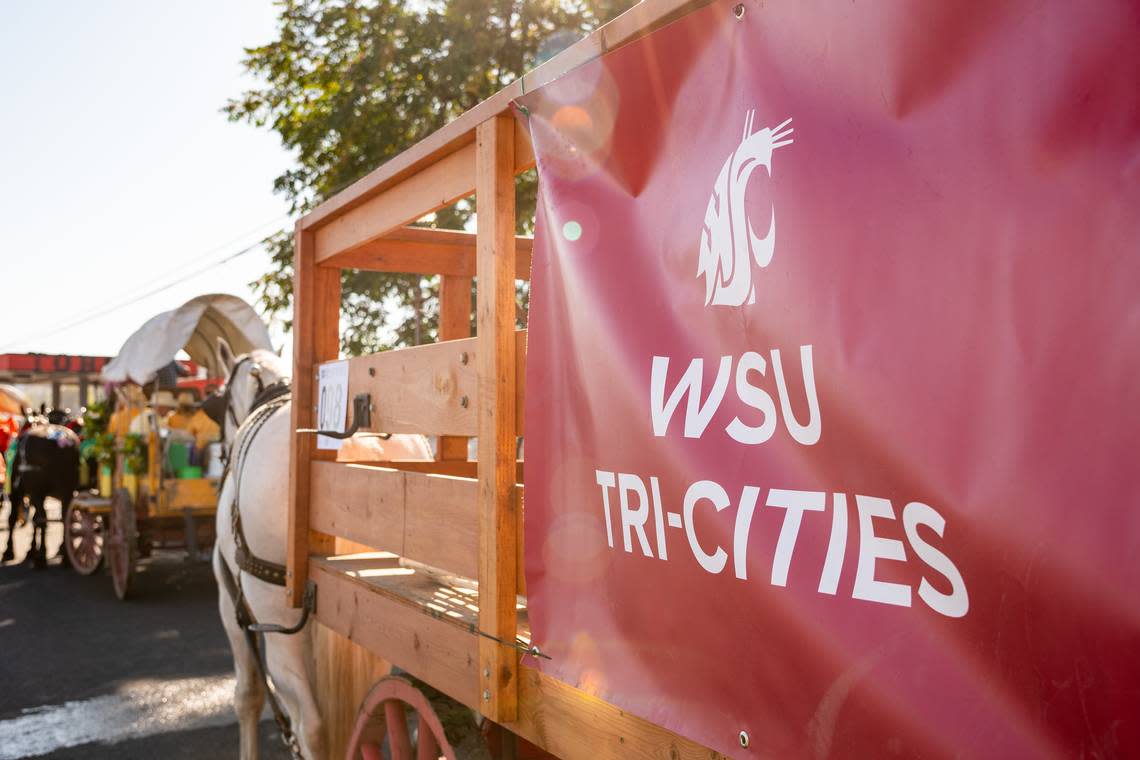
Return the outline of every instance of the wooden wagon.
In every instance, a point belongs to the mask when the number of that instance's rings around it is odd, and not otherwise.
[[[225,375],[216,351],[219,337],[236,352],[272,348],[266,327],[251,306],[240,299],[229,295],[209,295],[196,298],[174,310],[154,316],[129,338],[113,361],[103,369],[103,380],[118,385],[116,392],[127,419],[143,418],[146,456],[142,472],[128,472],[122,437],[118,440],[109,493],[81,493],[73,500],[64,517],[64,547],[73,569],[87,576],[99,570],[105,555],[117,597],[127,599],[141,557],[149,556],[154,549],[184,549],[189,559],[205,559],[214,540],[214,525],[221,470],[220,461],[212,472],[173,472],[165,457],[171,444],[156,415],[157,385],[149,400],[139,391],[142,386],[152,383],[159,368],[168,366],[181,350],[219,386]],[[178,381],[165,392],[184,390]],[[203,384],[192,379],[186,384],[196,388]]]
[[[529,279],[531,239],[516,236],[515,176],[535,166],[528,135],[517,123],[511,100],[580,64],[640,36],[695,6],[670,0],[644,2],[308,213],[296,226],[293,429],[314,429],[319,365],[338,359],[341,270],[347,268],[441,276],[439,343],[348,359],[348,396],[371,404],[370,432],[440,435],[437,462],[360,463],[317,448],[314,436],[299,432],[292,441],[287,595],[299,607],[310,583],[315,586],[320,649],[318,673],[331,733],[330,756],[342,756],[351,740],[353,757],[374,757],[385,735],[394,757],[412,757],[403,708],[409,705],[419,713],[418,757],[455,756],[429,698],[401,677],[374,682],[389,662],[502,727],[500,744],[509,752],[516,736],[544,751],[566,758],[635,757],[709,758],[717,753],[598,699],[587,687],[558,681],[524,664],[530,642],[522,558],[522,463],[517,457],[517,439],[522,435],[526,333],[516,330],[516,281]],[[473,193],[479,205],[477,232],[431,230],[409,224]],[[477,338],[470,331],[473,277],[477,285]],[[468,439],[478,438],[477,461],[468,461]]]
[[[1128,4],[1052,5],[984,20],[945,6],[925,16],[915,7],[717,2],[610,54],[691,5],[647,0],[303,217],[296,230],[294,429],[313,429],[318,374],[337,358],[341,268],[442,275],[441,343],[348,360],[347,397],[370,416],[366,431],[441,435],[436,463],[364,463],[320,449],[307,432],[293,436],[287,590],[294,605],[314,597],[320,647],[316,670],[334,757],[412,757],[461,756],[447,727],[473,709],[491,721],[504,757],[537,749],[567,758],[850,757],[1036,757],[1139,754],[1136,582],[1138,375],[1139,205],[1136,16]],[[515,178],[538,153],[544,181],[529,339],[515,330],[515,281],[530,276],[532,243],[516,237]],[[556,123],[569,89],[619,81],[612,151],[591,164],[593,102]],[[474,192],[479,210],[476,233],[428,230],[407,225]],[[740,179],[764,165],[769,198],[749,209]],[[527,504],[515,444],[528,414]],[[566,517],[586,519],[585,539],[558,533]],[[477,280],[477,338],[468,336],[472,278]],[[666,382],[670,357],[690,378],[687,388]],[[415,677],[382,679],[384,659]],[[478,462],[468,462],[466,439],[478,438]],[[527,130],[517,121],[516,103],[531,110]],[[772,258],[778,205],[782,246]]]

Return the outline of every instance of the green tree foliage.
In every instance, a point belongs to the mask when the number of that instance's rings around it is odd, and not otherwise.
[[[287,0],[281,4],[276,41],[246,50],[245,67],[260,83],[224,107],[230,119],[272,129],[295,154],[295,165],[275,180],[275,190],[287,197],[295,214],[308,210],[513,81],[517,77],[633,4],[633,0],[445,0],[419,2],[399,0]],[[434,278],[346,271],[342,283],[343,350],[351,355],[433,340],[438,322],[438,283]],[[292,232],[284,231],[269,240],[274,269],[253,283],[264,313],[273,318],[289,313],[291,302]],[[518,181],[520,232],[527,231],[534,212],[534,176]],[[459,229],[474,209],[467,202],[437,214],[433,225]]]

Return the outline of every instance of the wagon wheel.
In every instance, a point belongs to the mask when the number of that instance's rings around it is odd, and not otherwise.
[[[112,496],[112,510],[110,524],[110,539],[107,543],[106,550],[116,596],[121,600],[125,600],[129,592],[130,583],[138,557],[138,535],[134,505],[128,490],[121,488],[115,491]]]
[[[83,576],[91,575],[98,570],[103,561],[106,527],[104,517],[77,503],[73,502],[66,511],[64,522],[64,544],[65,554],[73,569]]]
[[[471,710],[424,683],[406,676],[390,676],[379,681],[368,694],[358,712],[349,745],[348,760],[438,760],[491,760],[489,752]]]

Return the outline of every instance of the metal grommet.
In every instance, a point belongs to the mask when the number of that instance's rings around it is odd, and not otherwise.
[[[484,701],[489,701],[491,697],[491,694],[489,690],[484,690],[482,696]]]
[[[739,732],[738,740],[739,738],[739,743],[742,748],[748,748],[750,745],[750,738],[747,732],[743,730]]]
[[[742,3],[736,5],[733,9],[733,14],[737,20],[742,19],[745,14],[745,7]]]

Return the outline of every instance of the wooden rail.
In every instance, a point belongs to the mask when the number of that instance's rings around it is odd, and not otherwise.
[[[482,350],[478,339],[467,338],[378,353],[349,359],[349,399],[362,392],[371,394],[373,408],[371,425],[363,430],[387,433],[419,433],[435,435],[478,436],[478,358]],[[515,348],[513,355],[515,376],[525,377],[526,331],[512,331]],[[520,391],[514,399],[517,419],[514,433],[522,434],[524,396]]]
[[[404,273],[438,274],[448,278],[462,278],[468,281],[476,274],[476,234],[468,232],[418,227],[401,227],[384,236],[359,245],[349,250],[318,259],[320,265]],[[515,240],[516,260],[516,277],[521,280],[529,280],[533,238],[517,236]],[[461,334],[445,336],[443,341],[470,335],[469,329]],[[470,313],[469,303],[466,314]]]
[[[502,724],[517,718],[518,655],[513,646],[516,636],[516,597],[518,592],[517,543],[520,523],[515,490],[515,477],[518,389],[516,374],[514,229],[515,225],[515,121],[511,115],[500,114],[478,125],[476,160],[477,195],[483,208],[477,234],[478,318],[478,432],[480,444],[478,474],[478,505],[480,518],[479,627],[487,636],[479,638],[482,714]]]

